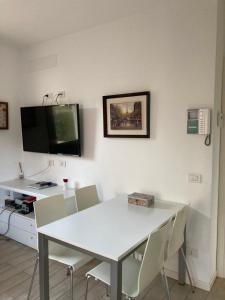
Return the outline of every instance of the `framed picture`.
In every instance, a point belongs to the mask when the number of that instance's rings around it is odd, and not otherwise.
[[[8,103],[6,102],[0,102],[0,129],[8,129]]]
[[[143,138],[150,138],[150,91],[145,92],[140,92],[134,93],[113,95],[103,96],[103,110],[104,132],[104,137],[110,137]]]

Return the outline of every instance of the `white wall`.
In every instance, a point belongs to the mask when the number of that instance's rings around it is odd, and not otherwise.
[[[188,227],[188,246],[197,250],[197,257],[190,257],[193,274],[199,286],[207,289],[214,275],[210,263],[212,254],[210,251],[212,214],[211,210],[212,164],[212,147],[205,147],[203,136],[191,136],[186,134],[186,112],[189,107],[214,107],[214,91],[217,19],[217,0],[176,0],[166,1],[154,1],[150,12],[124,19],[73,35],[49,41],[31,48],[24,53],[26,63],[23,85],[24,89],[22,105],[39,105],[42,97],[47,92],[55,93],[60,90],[66,90],[68,101],[80,103],[82,108],[84,150],[82,158],[70,158],[28,153],[23,154],[25,170],[28,175],[46,167],[48,160],[53,157],[56,164],[43,176],[61,183],[64,176],[82,186],[96,182],[101,198],[106,200],[118,193],[129,193],[134,191],[154,193],[159,198],[174,201],[185,201],[190,203],[192,210]],[[102,95],[151,90],[151,139],[117,139],[103,138]],[[202,184],[190,184],[187,179],[188,173],[200,173],[202,177]],[[52,55],[58,56],[56,66],[49,67],[48,62]],[[66,160],[67,168],[59,167],[59,160]]]
[[[21,134],[19,116],[19,99],[20,95],[19,88],[20,87],[19,82],[20,77],[19,72],[20,60],[18,51],[8,46],[0,44],[0,101],[8,102],[9,106],[9,130],[0,130],[0,164],[1,168],[0,175],[0,179],[1,181],[17,177],[18,172],[17,170],[18,162],[21,158]]]

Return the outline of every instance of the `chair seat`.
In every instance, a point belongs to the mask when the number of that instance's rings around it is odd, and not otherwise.
[[[51,242],[50,248],[49,251],[49,259],[54,260],[63,264],[74,267],[72,268],[74,269],[78,269],[88,262],[92,259],[91,257],[85,254],[67,247],[54,243]]]
[[[123,261],[122,268],[122,293],[133,298],[137,297],[138,293],[138,277],[140,269],[141,264],[135,259],[131,256],[128,257],[128,258]],[[91,276],[101,281],[110,286],[110,265],[109,263],[103,262],[91,270],[85,275],[87,276]]]

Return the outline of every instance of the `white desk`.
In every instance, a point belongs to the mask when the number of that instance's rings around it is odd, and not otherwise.
[[[37,181],[25,179],[16,179],[12,180],[3,182],[0,182],[0,189],[16,192],[28,195],[33,196],[37,198],[37,200],[44,198],[53,196],[64,193],[64,197],[67,198],[74,196],[74,191],[73,189],[67,190],[64,192],[62,186],[57,186],[38,190],[38,189],[29,188],[28,186],[36,182],[38,182]]]
[[[64,198],[66,199],[66,202],[68,214],[74,213],[75,208],[74,189],[63,191],[62,186],[57,186],[40,190],[35,189],[27,187],[31,184],[35,182],[34,180],[22,179],[15,179],[10,181],[0,182],[0,214],[4,207],[5,199],[14,193],[24,194],[36,197],[37,200],[48,197],[53,196],[60,194],[64,194]],[[18,214],[20,213],[14,212],[10,220],[10,228],[7,236],[37,250],[37,234],[35,221],[33,212],[26,215]],[[1,233],[5,232],[8,226],[8,220],[10,212],[10,208],[9,210],[3,212],[0,217],[0,231]]]
[[[100,204],[39,228],[38,227],[40,266],[40,300],[49,300],[49,292],[48,253],[48,240],[52,240],[59,243],[86,253],[107,262],[111,263],[111,299],[116,300],[121,299],[121,282],[122,260],[132,253],[137,247],[147,239],[149,234],[156,230],[170,218],[176,214],[185,205],[176,203],[163,201],[156,201],[154,207],[148,208],[128,205],[127,200],[127,196],[121,196]],[[180,279],[184,281],[184,273],[182,265],[180,271]]]

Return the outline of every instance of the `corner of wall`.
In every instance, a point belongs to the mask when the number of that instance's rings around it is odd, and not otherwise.
[[[224,25],[225,19],[224,21],[225,4],[223,0],[218,0],[217,15],[217,29],[216,52],[216,57],[215,74],[214,97],[214,105],[212,126],[213,142],[213,158],[212,181],[212,194],[211,192],[212,202],[211,209],[212,213],[211,236],[211,273],[214,274],[219,267],[218,263],[216,267],[217,245],[217,239],[219,227],[217,230],[218,218],[219,180],[220,144],[220,128],[217,123],[218,112],[221,112],[222,86],[223,63],[224,49],[224,45],[225,41],[224,37],[225,33]]]

